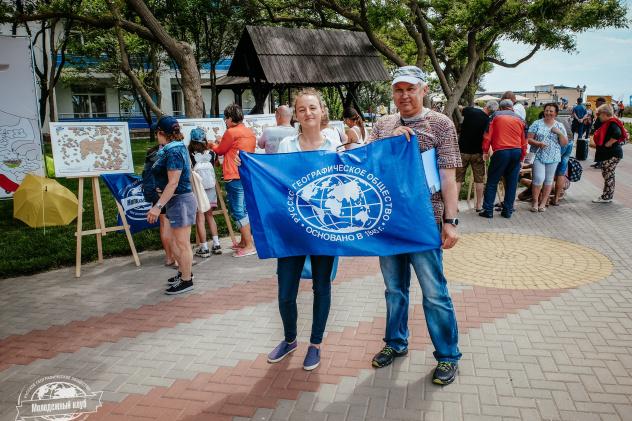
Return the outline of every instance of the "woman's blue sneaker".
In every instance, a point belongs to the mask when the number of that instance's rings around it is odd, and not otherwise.
[[[308,371],[315,369],[320,363],[321,354],[321,350],[314,346],[309,346],[307,354],[305,358],[303,368]]]
[[[275,363],[280,361],[285,358],[289,354],[297,349],[297,341],[295,341],[291,344],[289,344],[285,341],[283,341],[268,355],[268,363]]]

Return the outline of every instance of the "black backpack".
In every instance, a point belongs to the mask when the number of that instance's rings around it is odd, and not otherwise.
[[[567,172],[569,180],[573,182],[576,182],[580,180],[583,172],[583,168],[580,162],[574,157],[570,157],[569,159]]]
[[[160,197],[156,189],[156,182],[151,170],[153,165],[160,157],[156,154],[159,150],[159,144],[147,150],[145,163],[142,172],[142,189],[143,195],[146,201],[155,205],[158,201]]]

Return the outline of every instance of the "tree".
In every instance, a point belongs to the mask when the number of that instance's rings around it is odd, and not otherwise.
[[[30,23],[26,22],[24,27],[34,46],[38,46],[37,50],[33,51],[34,59],[34,68],[40,88],[39,111],[41,125],[43,126],[48,112],[50,121],[55,121],[55,101],[53,95],[55,87],[59,80],[66,61],[66,50],[72,35],[73,21],[54,18]],[[6,12],[14,10],[22,14],[34,11],[39,4],[46,7],[51,1],[32,1],[16,0],[13,5],[13,9],[7,4]],[[66,5],[70,10],[75,9],[80,0],[69,0]],[[18,27],[16,23],[12,27],[12,33],[16,35]],[[33,29],[30,24],[35,25]],[[37,55],[39,49],[39,58]]]
[[[123,3],[119,0],[94,0],[83,4],[80,10],[67,9],[65,0],[51,0],[51,4],[43,5],[39,4],[33,12],[21,12],[15,8],[0,7],[0,23],[22,24],[35,21],[48,21],[54,19],[70,19],[96,28],[116,30],[124,73],[129,77],[135,89],[137,89],[146,104],[153,104],[151,97],[131,70],[125,44],[125,33],[134,34],[145,40],[157,43],[163,48],[176,63],[182,76],[181,81],[184,98],[185,112],[189,118],[202,118],[204,106],[202,96],[200,76],[193,48],[190,44],[173,38],[156,18],[145,2],[141,0],[127,0]],[[164,114],[155,104],[150,107],[156,116]]]
[[[249,9],[242,0],[175,0],[166,2],[157,9],[155,14],[165,25],[170,34],[178,40],[189,43],[194,47],[196,61],[199,68],[209,65],[212,96],[212,116],[219,116],[219,103],[216,91],[216,66],[222,59],[232,56],[248,18]]]
[[[447,99],[444,114],[458,116],[457,103],[465,102],[475,89],[481,77],[491,64],[514,68],[529,59],[542,48],[576,51],[575,34],[589,30],[611,27],[627,27],[626,8],[620,0],[469,0],[390,0],[379,2],[359,0],[254,0],[260,6],[266,20],[277,23],[296,23],[331,28],[364,31],[375,48],[396,66],[414,64],[434,72]],[[532,49],[527,55],[514,63],[506,63],[498,53],[497,45],[502,38],[529,45]],[[410,50],[414,44],[416,51]]]
[[[127,55],[127,66],[144,90],[151,94],[151,101],[147,103],[140,92],[131,81],[129,77],[122,73],[124,65],[122,61],[121,52],[118,38],[115,32],[111,30],[94,29],[87,26],[80,26],[81,36],[81,41],[75,40],[69,44],[69,48],[75,55],[84,58],[71,69],[65,72],[64,80],[68,86],[82,86],[95,80],[103,80],[95,74],[108,75],[109,85],[117,90],[119,98],[119,112],[124,111],[131,113],[134,104],[138,104],[140,111],[149,126],[152,122],[152,105],[161,110],[162,96],[159,81],[166,57],[162,49],[155,43],[144,40],[133,34],[125,34],[124,39],[124,44]],[[131,93],[131,99],[126,93]],[[154,135],[152,130],[152,141]]]
[[[358,95],[360,104],[363,110],[358,110],[358,112],[368,111],[370,107],[372,113],[376,113],[378,105],[382,103],[386,104],[390,104],[391,100],[393,99],[391,86],[389,82],[374,82],[370,83],[365,83],[360,87]]]

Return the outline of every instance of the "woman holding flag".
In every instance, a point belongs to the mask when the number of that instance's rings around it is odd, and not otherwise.
[[[313,89],[304,89],[298,94],[295,104],[295,119],[300,123],[299,134],[284,139],[279,143],[278,153],[295,153],[322,150],[335,152],[341,144],[338,139],[332,139],[321,133],[321,121],[325,112],[325,105],[320,93]],[[301,275],[306,259],[305,255],[278,258],[278,283],[279,309],[284,328],[284,340],[268,355],[268,362],[275,363],[280,361],[297,349],[297,322],[298,314],[296,302]],[[320,348],[331,304],[331,275],[334,263],[335,256],[311,255],[312,278],[314,295],[312,328],[309,347],[303,364],[304,370],[313,370],[319,365],[321,356]],[[236,165],[242,164],[238,156],[235,160]]]

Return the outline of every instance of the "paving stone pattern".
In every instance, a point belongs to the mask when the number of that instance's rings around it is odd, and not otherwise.
[[[87,264],[80,279],[75,279],[73,267],[0,283],[0,420],[15,420],[19,391],[42,377],[60,374],[81,378],[94,391],[103,391],[103,405],[88,420],[560,420],[632,420],[632,267],[630,258],[632,239],[632,165],[623,160],[618,169],[615,201],[609,205],[589,202],[601,193],[601,174],[587,165],[581,182],[574,183],[560,206],[541,214],[529,212],[530,203],[518,203],[513,218],[480,219],[463,201],[460,205],[461,248],[446,253],[446,266],[459,326],[462,357],[456,382],[446,388],[430,383],[436,362],[425,324],[420,287],[411,287],[410,352],[390,366],[376,371],[370,366],[372,356],[381,349],[385,323],[384,287],[377,258],[343,258],[332,291],[332,305],[323,346],[321,366],[309,373],[301,369],[311,327],[312,292],[309,281],[302,282],[299,297],[299,349],[280,364],[267,364],[266,355],[284,337],[276,297],[275,261],[249,257],[235,260],[228,253],[204,259],[194,268],[195,290],[177,297],[164,296],[165,280],[176,272],[164,266],[163,252],[142,253],[139,269],[126,258],[109,259],[104,265]]]

